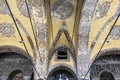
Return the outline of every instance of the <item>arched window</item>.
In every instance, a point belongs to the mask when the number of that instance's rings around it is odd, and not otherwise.
[[[100,76],[100,80],[115,80],[114,77],[110,72],[105,71],[101,73]]]
[[[57,49],[58,50],[57,53],[57,59],[68,59],[68,57],[67,48],[64,46],[62,46]]]
[[[76,76],[73,71],[65,67],[61,67],[63,66],[56,68],[52,71],[50,73],[47,79],[48,80],[77,80]]]
[[[23,80],[23,75],[22,71],[18,70],[15,70],[9,75],[8,80]]]

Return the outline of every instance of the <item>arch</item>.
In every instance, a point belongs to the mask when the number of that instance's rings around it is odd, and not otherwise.
[[[107,71],[103,71],[100,75],[100,80],[115,80],[115,79],[112,73]]]
[[[0,54],[6,53],[9,52],[17,53],[22,55],[26,57],[30,60],[31,55],[30,57],[29,57],[26,52],[26,51],[18,47],[9,45],[4,45],[6,46],[0,46]]]
[[[119,66],[120,66],[119,64],[120,60],[120,49],[118,48],[113,48],[111,49],[107,49],[100,52],[100,53],[93,63],[91,67],[91,71],[90,74],[92,79],[98,77],[96,78],[101,78],[101,79],[99,80],[106,80],[108,79],[104,79],[102,78],[101,77],[101,76],[106,77],[104,76],[106,73],[106,75],[111,76],[112,79],[107,78],[109,79],[108,80],[114,80],[114,77],[115,76],[116,76],[120,75],[116,72],[119,68],[120,70]],[[116,67],[113,66],[116,65]],[[102,73],[103,75],[101,75]],[[114,74],[114,76],[112,75]],[[105,71],[105,74],[104,73]]]
[[[15,79],[19,80],[23,80],[23,72],[20,70],[15,70],[13,71],[12,71],[7,80],[17,80]]]
[[[32,63],[30,59],[27,59],[29,58],[21,53],[16,53],[15,51],[7,50],[5,51],[7,52],[3,51],[3,53],[0,53],[0,61],[1,67],[0,65],[1,72],[0,73],[3,78],[6,78],[3,76],[6,76],[7,80],[18,80],[13,78],[18,78],[16,77],[22,74],[23,76],[27,76],[30,77],[33,71]],[[24,80],[22,78],[19,80]],[[12,52],[9,52],[10,51]]]
[[[76,69],[77,64],[76,59],[74,59],[73,55],[72,57],[72,52],[73,52],[70,48],[65,45],[60,45],[58,46],[54,49],[52,56],[50,57],[52,58],[48,57],[51,59],[48,60],[47,67],[47,72],[48,74],[47,75],[54,69],[59,67],[62,66],[66,67],[70,69],[74,72],[76,73],[77,72]],[[66,48],[67,48],[68,52],[67,56],[68,54],[68,59],[66,59],[66,61],[69,61],[71,57],[72,58],[72,62],[73,60],[75,66],[73,67],[72,67],[69,65],[63,63],[55,64],[55,65],[51,67],[50,64],[52,63],[50,63],[52,59],[53,57],[54,59],[54,56],[56,53],[59,47],[60,49],[61,46],[62,46]],[[61,60],[64,61],[65,61],[65,60]],[[59,60],[58,59],[58,61],[59,61]]]
[[[64,64],[66,63],[60,63],[62,64],[57,64],[49,68],[48,74],[52,71],[54,71],[52,70],[61,66],[68,67],[66,68],[70,69],[75,73],[76,73],[75,68],[74,66],[74,68],[70,65]]]
[[[72,54],[74,61],[76,58],[76,54],[74,54],[75,52],[75,50],[72,40],[68,31],[65,23],[63,21],[63,23],[57,34],[57,35],[54,40],[51,47],[50,46],[49,55],[50,58],[48,59],[51,59],[51,57],[54,53],[55,49],[55,47],[62,33],[64,33],[66,37],[67,41],[70,46],[70,48],[72,52],[71,54]]]
[[[98,59],[100,57],[107,55],[119,54],[120,56],[120,48],[109,48],[111,49],[106,49],[101,51],[97,57],[96,59]],[[95,59],[93,58],[91,61],[93,61]]]
[[[120,56],[120,48],[109,48],[111,49],[106,49],[101,51],[99,56],[98,57],[98,58],[102,56],[108,55],[119,54]]]
[[[55,68],[48,74],[47,80],[52,80],[49,78],[54,78],[54,79],[59,77],[57,76],[61,75],[61,78],[63,74],[64,78],[66,78],[66,79],[67,80],[67,78],[72,78],[70,79],[73,80],[77,80],[77,76],[75,74],[70,68],[64,66],[60,66]]]

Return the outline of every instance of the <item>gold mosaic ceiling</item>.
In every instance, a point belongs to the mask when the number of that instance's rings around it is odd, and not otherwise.
[[[83,1],[81,0],[46,0],[46,11],[48,19],[48,23],[49,29],[48,27],[49,33],[48,31],[49,37],[49,49],[50,47],[55,40],[55,39],[57,35],[60,28],[61,30],[62,24],[66,23],[64,24],[67,26],[65,26],[68,31],[69,34],[73,44],[76,49],[77,40],[78,30],[79,21],[80,17],[80,13]],[[60,46],[61,45],[65,45],[69,47],[69,44],[66,38],[66,36],[63,32],[63,35],[62,33],[56,45],[56,47]]]

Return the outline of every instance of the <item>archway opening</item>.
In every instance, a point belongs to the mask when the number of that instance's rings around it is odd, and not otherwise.
[[[76,76],[72,70],[68,69],[65,68],[67,67],[60,67],[58,68],[57,68],[50,72],[50,73],[47,80],[77,80]]]
[[[0,65],[1,63],[0,68],[0,72],[2,79],[3,80],[3,79],[8,80],[23,80],[24,77],[29,79],[33,71],[32,62],[25,56],[19,53],[9,52],[5,52],[7,53],[0,53]]]
[[[110,72],[105,71],[101,73],[100,76],[100,80],[115,80],[114,77]]]
[[[9,75],[8,80],[23,80],[23,75],[22,71],[18,70],[15,70]]]
[[[93,63],[91,67],[90,76],[91,76],[91,80],[97,79],[100,80],[115,80],[116,76],[119,76],[119,72],[118,72],[120,69],[119,65],[120,67],[120,53],[119,55],[120,51],[111,51],[109,52],[105,52],[104,54],[102,53]],[[100,73],[101,72],[103,73]]]

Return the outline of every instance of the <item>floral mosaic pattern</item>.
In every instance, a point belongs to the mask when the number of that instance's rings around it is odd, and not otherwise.
[[[37,39],[41,41],[45,39],[46,35],[45,32],[46,32],[44,28],[47,26],[45,25],[47,24],[38,22],[35,24],[35,28],[37,35]]]
[[[0,14],[6,14],[8,12],[7,7],[4,0],[0,0]]]
[[[88,49],[89,34],[90,30],[90,26],[92,22],[93,14],[93,13],[98,2],[98,0],[95,0],[91,2],[91,0],[85,0],[82,11],[81,12],[82,15],[80,20],[79,27],[78,40],[78,44],[77,59],[78,74],[78,76],[79,80],[81,80],[84,78],[82,77],[86,75],[86,78],[84,79],[89,80],[89,73],[87,76],[86,74],[89,68],[90,62],[90,55]]]
[[[114,28],[111,33],[109,37],[109,39],[116,40],[120,40],[120,25],[115,25]]]
[[[16,0],[17,4],[17,6],[23,16],[28,17],[28,13],[26,5],[25,0]]]
[[[69,17],[70,17],[73,11],[73,7],[71,3],[66,1],[67,0],[58,0],[52,5],[51,9],[55,17],[56,15],[56,17],[61,19],[65,19]]]
[[[2,23],[4,24],[0,24],[0,29],[1,37],[4,36],[9,38],[10,37],[16,36],[15,35],[14,36],[15,32],[13,25],[14,24],[6,23]]]
[[[92,14],[92,11],[89,9],[87,9],[83,11],[82,16],[82,20],[83,22],[87,22],[91,21],[92,17],[91,19],[92,15],[91,17]]]
[[[45,13],[44,2],[44,0],[31,0],[31,3],[30,3],[32,6],[31,12],[31,16],[34,22],[34,28],[36,36],[38,46],[37,53],[34,54],[35,58],[34,56],[35,60],[35,65],[36,69],[38,72],[41,78],[45,79],[46,74],[45,76],[45,74],[47,70],[47,64],[46,66],[47,60],[47,21]],[[39,75],[38,77],[37,73],[35,73],[35,78],[36,80],[39,79]]]
[[[97,19],[99,19],[105,16],[107,16],[107,14],[110,8],[110,5],[113,0],[109,1],[107,1],[102,4],[98,4],[98,8],[95,13]]]

